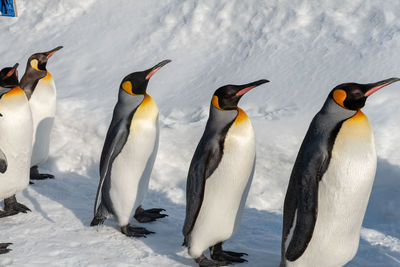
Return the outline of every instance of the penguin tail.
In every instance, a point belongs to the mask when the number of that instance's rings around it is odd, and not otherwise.
[[[91,228],[92,226],[96,226],[100,224],[103,224],[106,218],[104,217],[99,217],[95,216],[91,222],[90,224]]]
[[[104,204],[100,203],[99,207],[95,215],[90,224],[90,226],[95,226],[101,224],[103,224],[106,219],[106,216],[104,216],[104,212],[103,205]]]
[[[182,244],[182,246],[184,246],[188,247],[188,241],[186,236],[185,235],[184,240]]]

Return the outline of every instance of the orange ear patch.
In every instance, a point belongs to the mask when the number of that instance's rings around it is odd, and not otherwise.
[[[211,102],[213,106],[220,110],[224,110],[219,106],[219,101],[217,96],[213,95],[212,100]]]
[[[34,59],[30,61],[30,64],[32,68],[38,71],[40,71],[38,68],[38,60],[36,59]]]
[[[333,92],[333,97],[334,101],[342,107],[345,108],[343,103],[345,100],[347,96],[347,95],[345,91],[341,89],[338,89]]]
[[[122,88],[122,89],[128,93],[129,94],[133,94],[132,89],[132,83],[129,81],[125,81],[124,83],[123,81]]]

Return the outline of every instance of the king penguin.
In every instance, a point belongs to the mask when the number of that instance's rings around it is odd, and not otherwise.
[[[377,159],[372,128],[367,118],[361,110],[370,95],[383,87],[400,80],[399,78],[392,78],[368,84],[347,83],[336,86],[330,93],[321,110],[316,114],[311,123],[298,153],[291,175],[284,203],[283,220],[281,266],[291,267],[296,266],[318,267],[343,266],[354,257],[358,249],[361,226],[368,202],[376,171]]]
[[[18,86],[18,78],[17,71],[18,63],[12,68],[5,68],[0,71],[0,100],[4,93],[10,91],[13,87]],[[0,178],[7,170],[7,158],[2,149],[0,147]],[[0,243],[0,254],[8,253],[11,249],[7,248],[13,243]],[[6,210],[1,212],[0,213],[0,217],[10,216],[19,213],[14,210]],[[0,119],[4,116],[0,113]],[[26,210],[23,211],[26,212]]]
[[[210,108],[210,114],[203,134],[193,156],[188,173],[186,193],[186,216],[183,228],[184,243],[188,248],[189,254],[201,266],[219,266],[237,262],[246,262],[241,257],[248,254],[222,250],[222,243],[227,240],[237,232],[245,203],[253,177],[255,162],[255,137],[253,127],[246,113],[237,106],[239,101],[243,95],[255,87],[268,82],[268,80],[259,80],[248,84],[240,85],[226,85],[216,90],[212,98]],[[203,253],[209,247],[212,260],[208,259]]]
[[[31,210],[24,205],[17,202],[15,194],[26,188],[29,182],[29,171],[32,148],[32,135],[33,131],[32,124],[32,117],[27,97],[24,92],[18,85],[17,69],[18,63],[12,68],[5,68],[0,71],[0,148],[0,199],[4,199],[4,211],[0,211],[0,217],[4,217],[14,215],[20,212],[26,213]]]
[[[147,192],[150,176],[157,152],[159,139],[158,110],[156,103],[146,92],[149,79],[162,67],[172,60],[164,60],[148,70],[129,74],[122,80],[119,90],[118,101],[114,109],[112,120],[107,133],[100,160],[100,179],[94,207],[95,215],[91,223],[91,227],[103,223],[109,213],[115,217],[124,235],[136,237],[142,237],[153,232],[141,227],[132,227],[128,222],[134,210],[136,220],[140,222],[150,222],[168,215],[159,213],[164,209],[154,209],[144,210],[141,206]],[[96,206],[101,192],[101,201],[99,207]]]
[[[46,70],[47,61],[54,53],[63,47],[59,46],[47,52],[37,53],[30,56],[28,60],[25,73],[22,78],[20,84],[21,87],[25,92],[28,98],[32,113],[33,121],[33,145],[30,175],[30,179],[42,180],[43,179],[54,178],[54,176],[50,174],[40,174],[37,166],[42,164],[47,160],[49,152],[50,136],[54,121],[56,109],[56,89],[54,81],[51,74]]]

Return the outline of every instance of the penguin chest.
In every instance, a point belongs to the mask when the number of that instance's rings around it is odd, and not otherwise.
[[[199,213],[192,231],[190,245],[191,254],[195,255],[201,253],[210,246],[228,239],[238,230],[243,210],[253,176],[255,157],[255,138],[253,128],[250,121],[247,117],[246,120],[240,121],[237,118],[228,131],[225,139],[222,158],[218,166],[211,176],[206,179],[203,200]]]
[[[28,102],[28,101],[23,90],[19,88],[15,88],[4,95],[0,100],[0,113],[3,115],[0,118],[0,148],[4,153],[7,159],[8,166],[6,172],[2,174],[0,172],[0,197],[1,199],[9,197],[20,191],[28,185],[29,179],[29,171],[31,155],[32,139],[32,117]]]
[[[358,248],[361,226],[367,206],[375,175],[377,159],[372,129],[365,115],[360,111],[355,116],[344,122],[336,138],[332,151],[331,159],[327,170],[319,183],[318,202],[318,211],[316,223],[311,241],[304,255],[304,259],[310,260],[307,266],[342,266],[354,257]]]
[[[29,101],[32,112],[33,124],[34,129],[33,139],[32,166],[43,163],[47,159],[49,151],[50,134],[53,126],[56,109],[56,90],[54,81],[49,73],[39,81]]]
[[[129,220],[132,210],[137,208],[143,201],[147,190],[152,169],[157,151],[159,135],[158,116],[158,110],[156,104],[151,100],[145,99],[143,103],[139,106],[132,119],[127,140],[119,155],[115,159],[112,166],[111,179],[110,196],[117,216],[120,221]]]

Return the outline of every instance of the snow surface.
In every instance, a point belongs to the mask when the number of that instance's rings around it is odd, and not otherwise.
[[[239,233],[225,244],[226,249],[248,253],[248,263],[242,266],[275,266],[279,265],[282,207],[290,172],[302,140],[313,116],[320,108],[328,93],[335,85],[345,82],[373,82],[399,75],[400,57],[400,2],[372,0],[295,0],[201,1],[45,0],[18,0],[19,18],[0,18],[2,67],[10,66],[19,61],[21,78],[28,57],[33,53],[48,50],[60,45],[65,47],[51,58],[48,67],[56,82],[58,93],[58,107],[51,143],[51,156],[41,169],[56,175],[56,180],[37,182],[16,196],[20,201],[30,207],[33,212],[3,219],[0,223],[0,242],[13,242],[12,252],[0,256],[0,266],[161,266],[195,266],[182,244],[181,228],[184,220],[186,175],[192,155],[205,126],[211,95],[216,88],[229,83],[240,84],[264,78],[272,81],[251,92],[242,99],[241,106],[248,114],[254,126],[257,140],[257,166]],[[122,78],[129,73],[149,68],[163,59],[174,60],[151,78],[148,90],[159,106],[161,128],[160,145],[150,184],[150,189],[144,207],[165,207],[169,217],[144,226],[158,233],[145,239],[131,239],[121,234],[114,220],[110,219],[101,227],[89,228],[98,180],[98,167],[101,150],[117,96],[117,90]],[[365,219],[358,254],[347,266],[400,266],[400,119],[397,112],[400,99],[400,83],[396,83],[371,96],[364,110],[374,127],[378,156],[377,175]]]

